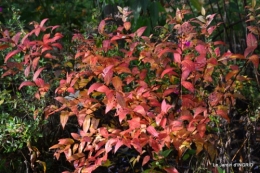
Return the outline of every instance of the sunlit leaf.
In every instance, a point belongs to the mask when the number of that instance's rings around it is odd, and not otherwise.
[[[69,118],[69,112],[67,111],[61,111],[60,118],[60,122],[63,128],[64,129],[67,122]]]

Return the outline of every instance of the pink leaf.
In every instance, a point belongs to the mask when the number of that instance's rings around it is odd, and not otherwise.
[[[33,79],[34,82],[36,80],[41,72],[41,71],[45,69],[45,67],[41,67],[43,68],[39,68],[34,74]]]
[[[165,113],[167,113],[169,110],[170,108],[171,110],[172,106],[166,103],[165,99],[164,99],[161,105],[161,111]]]
[[[138,113],[139,113],[144,116],[146,115],[146,111],[144,110],[143,106],[140,105],[138,106],[133,110]]]
[[[123,142],[120,140],[118,140],[116,144],[114,149],[114,153],[116,153],[119,148],[123,145]]]
[[[161,75],[161,77],[162,79],[164,75],[169,73],[170,74],[174,73],[174,75],[178,76],[178,74],[172,71],[175,69],[171,68],[168,68],[164,70]]]
[[[148,132],[154,137],[158,137],[159,133],[157,132],[153,126],[149,126],[147,129]]]
[[[22,50],[18,48],[18,49],[8,53],[6,57],[5,58],[5,62],[4,60],[5,64],[8,60],[8,59],[17,54],[21,52]]]
[[[19,87],[19,91],[23,86],[35,86],[35,83],[34,83],[30,81],[25,81],[21,83]]]
[[[138,36],[136,37],[140,37],[144,32],[147,27],[145,26],[140,28],[134,33]]]
[[[195,66],[194,62],[188,59],[186,59],[184,60],[180,63],[188,69],[188,70],[193,71],[195,70]]]
[[[40,24],[41,29],[42,28],[47,20],[49,19],[47,18],[45,19],[43,19]]]
[[[88,95],[93,92],[93,91],[98,89],[100,87],[104,85],[100,83],[95,83],[91,85],[88,91]]]
[[[180,53],[174,53],[174,61],[177,63],[181,63],[181,57]]]
[[[117,92],[116,93],[116,98],[117,102],[122,108],[126,107],[126,103],[124,99],[124,98],[121,93]]]
[[[250,32],[247,36],[247,41],[246,39],[247,45],[247,47],[251,47],[256,48],[257,46],[257,40],[253,34],[251,33]]]
[[[205,46],[204,46],[200,44],[199,46],[198,44],[195,48],[197,52],[201,55],[206,55],[207,51],[206,53],[206,49]]]
[[[149,159],[150,161],[150,157],[151,156],[147,155],[143,158],[142,165],[143,167],[147,162],[148,164]]]
[[[102,20],[99,25],[98,28],[98,30],[100,34],[104,33],[104,29],[106,24],[105,20]]]
[[[189,90],[189,91],[194,92],[194,87],[191,83],[186,81],[182,81],[181,83],[183,87]]]
[[[20,38],[21,32],[18,32],[17,34],[12,37],[13,42],[14,40],[15,45],[17,45]]]
[[[28,77],[30,72],[30,67],[32,66],[27,66],[25,70],[24,71],[25,77]]]

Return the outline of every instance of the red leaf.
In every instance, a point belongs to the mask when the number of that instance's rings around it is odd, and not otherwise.
[[[119,108],[118,110],[117,108],[117,114],[119,117],[119,122],[121,123],[124,118],[125,120],[126,114],[127,116],[128,111],[124,110],[123,108]]]
[[[48,19],[49,18],[46,18],[42,20],[40,24],[41,29],[42,28]]]
[[[228,115],[227,107],[223,106],[218,106],[218,108],[216,112],[217,114],[221,116],[221,117],[225,119],[229,122],[230,122],[230,119]]]
[[[124,98],[121,93],[117,92],[116,91],[116,96],[117,102],[122,108],[126,107],[126,103],[124,99]]]
[[[105,52],[107,52],[110,46],[110,40],[104,40],[102,46],[103,47]]]
[[[59,48],[61,50],[63,48],[61,44],[59,43],[52,43],[51,46]]]
[[[154,137],[158,137],[159,133],[157,132],[153,126],[149,126],[147,129],[148,132]]]
[[[31,68],[30,64],[29,67],[28,65],[24,71],[25,77],[28,77],[30,72],[30,66]]]
[[[35,70],[37,68],[40,57],[37,57],[33,59],[32,66],[33,70]]]
[[[3,44],[5,45],[0,45],[0,50],[3,50],[9,47],[7,44]]]
[[[189,90],[189,91],[194,92],[194,87],[191,83],[186,81],[182,81],[181,83],[183,87],[184,87]]]
[[[142,107],[144,106],[139,105],[133,110],[138,113],[139,113],[144,116],[146,115],[146,112],[144,108]]]
[[[245,51],[244,52],[244,56],[246,57],[256,49],[253,47],[247,47]]]
[[[33,79],[34,82],[36,80],[41,72],[41,71],[45,69],[45,67],[41,67],[43,68],[39,68],[34,74]]]
[[[69,87],[68,89],[67,87],[67,92],[74,94],[75,93],[75,89],[73,87]]]
[[[104,85],[100,83],[95,83],[91,85],[88,91],[88,95],[93,92],[93,91],[98,89],[100,87]]]
[[[35,83],[34,83],[30,81],[25,81],[21,83],[19,87],[19,91],[23,86],[35,86]]]
[[[205,107],[196,107],[198,108],[194,108],[193,112],[194,110],[194,117],[207,110]]]
[[[259,56],[255,54],[249,57],[249,61],[250,61],[254,64],[255,68],[258,68],[259,62]]]
[[[38,79],[34,79],[36,80],[34,81],[37,86],[40,87],[44,87],[45,83],[43,79],[39,78],[36,78]]]
[[[165,99],[164,99],[161,105],[161,111],[165,113],[167,113],[169,110],[170,108],[171,110],[172,106],[166,103]]]
[[[138,36],[136,37],[140,37],[144,32],[147,27],[145,26],[140,28],[134,33]]]
[[[147,155],[143,158],[142,165],[143,167],[147,162],[148,164],[149,159],[150,161],[150,157],[151,156]]]
[[[177,63],[181,63],[181,57],[180,53],[174,53],[174,61]]]
[[[18,32],[17,34],[12,37],[13,42],[14,40],[15,45],[17,45],[20,38],[21,32]]]
[[[198,44],[195,48],[197,52],[201,55],[206,55],[207,51],[206,53],[206,49],[205,46],[204,46],[200,44],[199,46]]]
[[[164,168],[164,170],[168,173],[179,173],[177,169],[173,167],[169,168]]]
[[[104,29],[106,24],[105,20],[102,20],[99,25],[98,28],[98,30],[100,34],[104,33]]]
[[[120,140],[118,140],[116,144],[114,149],[114,153],[116,153],[119,148],[123,145],[123,142]]]
[[[43,43],[46,44],[47,44],[50,37],[50,34],[44,34],[43,39]]]
[[[175,74],[173,75],[178,76],[178,74],[174,72],[173,73],[174,68],[168,68],[164,70],[161,75],[161,77],[162,79],[164,75],[169,73],[170,74]]]
[[[112,99],[108,100],[107,104],[106,105],[105,113],[107,113],[115,106],[115,102],[113,97]]]
[[[188,70],[193,71],[195,70],[195,66],[194,62],[188,59],[186,59],[184,60],[180,63],[188,69]]]
[[[8,53],[6,57],[5,58],[5,62],[4,60],[5,64],[8,60],[8,59],[17,54],[21,52],[22,50],[18,48],[18,49]]]
[[[206,124],[204,123],[200,124],[198,124],[197,127],[198,132],[201,138],[202,137],[203,138],[205,134],[206,130]]]
[[[129,129],[133,129],[140,128],[141,124],[140,126],[140,118],[138,117],[136,117],[131,120],[127,120],[127,121],[129,125]]]
[[[247,36],[246,43],[247,41],[247,47],[257,48],[257,40],[253,34],[251,33],[250,32]]]
[[[193,118],[191,115],[181,115],[178,119],[178,120],[182,120],[182,121],[186,120],[190,122]]]

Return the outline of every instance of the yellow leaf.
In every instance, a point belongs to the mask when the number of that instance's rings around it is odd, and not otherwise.
[[[4,101],[4,99],[2,100],[0,100],[0,105],[2,105]]]
[[[206,13],[206,12],[204,8],[205,7],[201,7],[201,13],[204,17]]]
[[[46,163],[42,161],[38,160],[35,162],[37,162],[44,167],[43,168],[44,173],[46,173]]]

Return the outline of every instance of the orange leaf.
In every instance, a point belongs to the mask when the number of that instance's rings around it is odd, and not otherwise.
[[[64,129],[69,117],[69,112],[67,111],[61,111],[60,118],[60,122],[63,128]]]
[[[116,76],[112,78],[112,83],[113,85],[117,91],[122,91],[122,86],[123,84],[121,79],[117,76]]]
[[[70,145],[74,143],[74,140],[70,138],[62,138],[64,139],[59,139],[59,143],[58,144],[66,145]]]
[[[221,116],[221,117],[225,119],[229,122],[230,122],[230,117],[229,119],[227,107],[221,105],[219,106],[218,107],[218,108],[216,112],[217,114]]]
[[[129,22],[124,22],[124,24],[123,24],[125,29],[126,29],[127,32],[131,27],[131,23]]]
[[[254,54],[249,57],[249,61],[250,61],[254,64],[255,68],[258,68],[259,62],[259,56],[255,54]]]

